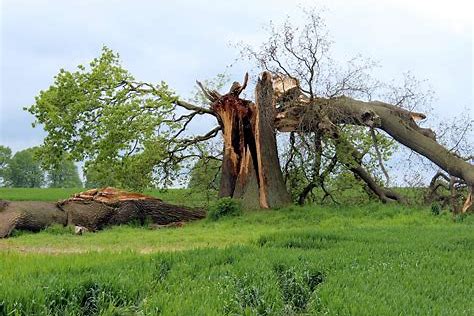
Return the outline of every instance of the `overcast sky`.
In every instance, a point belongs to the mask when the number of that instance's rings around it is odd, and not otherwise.
[[[188,96],[196,80],[210,78],[225,71],[234,79],[241,80],[244,72],[250,68],[244,61],[235,63],[239,52],[229,44],[241,41],[256,43],[266,38],[263,28],[270,20],[277,22],[284,20],[287,15],[298,16],[300,11],[292,0],[244,1],[211,1],[69,0],[1,0],[1,63],[0,144],[8,146],[15,151],[41,143],[44,135],[40,129],[31,127],[32,117],[21,108],[31,105],[40,89],[47,89],[60,68],[72,70],[79,64],[85,64],[100,54],[101,47],[105,45],[120,53],[123,64],[138,80],[156,82],[164,80],[181,96]],[[410,71],[419,79],[427,79],[436,94],[434,109],[443,116],[450,116],[467,108],[473,113],[473,8],[470,0],[431,1],[409,0],[373,0],[345,1],[333,0],[329,1],[300,1],[302,6],[316,4],[328,8],[324,14],[332,37],[335,42],[334,51],[337,58],[349,58],[359,53],[378,61],[382,67],[376,74],[383,80],[400,79],[403,72]]]

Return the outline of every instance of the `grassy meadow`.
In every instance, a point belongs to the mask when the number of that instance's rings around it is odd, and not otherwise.
[[[434,216],[429,208],[370,203],[365,205],[289,207],[271,211],[244,210],[243,216],[224,218],[216,222],[205,220],[188,224],[181,228],[150,230],[144,227],[125,226],[113,227],[100,232],[74,236],[69,228],[51,227],[37,234],[19,233],[14,237],[0,241],[0,315],[474,315],[474,216],[453,218],[448,212]],[[60,200],[79,190],[50,189],[0,189],[0,199],[15,200]],[[207,197],[185,190],[146,192],[170,202],[191,205],[206,205]]]

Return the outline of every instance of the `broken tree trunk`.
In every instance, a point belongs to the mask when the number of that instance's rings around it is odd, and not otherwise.
[[[82,226],[91,231],[99,230],[107,226],[125,224],[132,222],[137,222],[143,225],[148,222],[160,225],[167,225],[173,223],[190,221],[204,218],[206,214],[204,210],[169,204],[150,196],[122,191],[112,188],[107,188],[99,190],[95,189],[79,193],[66,200],[55,203],[51,202],[14,202],[0,201],[0,238],[8,237],[14,229],[20,230],[37,231],[54,224]]]
[[[0,238],[8,237],[14,230],[24,230],[37,232],[46,227],[55,224],[66,225],[67,221],[67,214],[58,208],[54,202],[13,201],[0,201]]]
[[[222,129],[224,141],[224,151],[221,175],[221,185],[219,193],[219,197],[230,197],[242,199],[243,205],[248,208],[275,208],[291,203],[291,199],[284,182],[280,167],[276,141],[274,124],[275,112],[271,74],[265,72],[258,81],[256,89],[256,103],[238,98],[240,94],[246,86],[248,79],[247,74],[242,85],[236,82],[232,86],[229,93],[221,96],[216,91],[208,91],[199,83],[205,94],[212,102],[211,109],[217,116]]]
[[[435,139],[435,134],[429,129],[419,127],[415,121],[419,118],[425,118],[423,114],[411,112],[389,104],[377,101],[365,102],[346,97],[338,97],[329,99],[321,98],[310,100],[299,97],[300,99],[281,109],[277,116],[276,125],[280,131],[309,130],[324,128],[320,126],[321,122],[320,118],[325,117],[334,124],[351,124],[381,129],[404,145],[427,158],[451,175],[463,179],[470,187],[474,187],[474,166],[465,161],[439,144]]]
[[[205,213],[203,210],[169,204],[157,198],[141,194],[122,191],[112,188],[107,188],[100,190],[95,189],[77,194],[71,198],[63,201],[58,202],[58,207],[67,213],[67,223],[70,225],[78,225],[86,228],[92,231],[99,230],[107,226],[124,224],[137,221],[142,225],[149,221],[156,224],[163,225],[169,224],[173,222],[181,222],[205,218]]]
[[[229,93],[222,95],[215,91],[208,90],[198,83],[207,98],[212,102],[211,111],[217,118],[224,136],[224,153],[222,169],[221,185],[219,196],[242,198],[245,205],[258,206],[264,208],[281,206],[290,202],[290,198],[285,186],[278,159],[274,129],[284,132],[314,132],[326,134],[338,144],[350,149],[346,154],[353,157],[342,162],[359,178],[383,201],[406,201],[399,194],[378,184],[362,165],[358,152],[348,141],[339,137],[339,124],[349,124],[381,129],[401,143],[429,159],[451,175],[463,179],[472,190],[474,186],[474,167],[438,143],[432,130],[419,127],[415,121],[425,118],[424,114],[412,112],[396,106],[378,101],[370,102],[359,101],[345,96],[330,98],[309,98],[302,93],[297,80],[291,77],[276,75],[272,78],[270,72],[264,72],[256,86],[256,103],[238,98],[247,83],[248,75],[246,75],[243,86],[235,81]],[[275,112],[276,102],[279,106]]]

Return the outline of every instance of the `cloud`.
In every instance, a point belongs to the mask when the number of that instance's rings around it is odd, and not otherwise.
[[[0,143],[10,146],[15,150],[41,142],[44,133],[30,127],[32,118],[20,108],[32,103],[39,90],[48,88],[59,68],[73,69],[77,64],[86,63],[99,54],[102,45],[106,45],[120,53],[124,65],[137,79],[156,82],[164,80],[181,95],[187,96],[197,79],[211,78],[235,61],[239,53],[228,43],[242,41],[257,43],[266,36],[261,27],[272,20],[278,23],[289,15],[301,17],[300,9],[294,2],[285,0],[243,1],[173,1],[89,0],[75,1],[53,0],[3,0],[1,11],[1,54]],[[364,0],[358,1],[324,0],[319,3],[328,9],[325,15],[335,42],[335,56],[342,59],[361,53],[380,61],[383,67],[379,75],[388,80],[407,70],[422,78],[430,79],[438,96],[437,108],[446,114],[472,104],[472,12],[469,1]],[[242,60],[228,70],[234,80],[241,80],[242,74],[251,67]],[[314,0],[301,1],[301,7],[314,5]]]

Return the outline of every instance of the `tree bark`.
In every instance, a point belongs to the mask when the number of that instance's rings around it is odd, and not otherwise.
[[[57,208],[56,203],[52,202],[15,201],[0,201],[0,238],[8,237],[14,230],[24,230],[37,232],[50,225],[57,224],[66,225],[67,221],[67,215],[61,209]]]
[[[0,201],[0,238],[8,237],[14,229],[32,231],[37,232],[53,224],[82,226],[91,231],[100,230],[107,226],[126,224],[135,221],[143,225],[149,221],[154,224],[165,225],[195,220],[205,218],[206,212],[200,209],[174,205],[166,203],[156,198],[136,193],[131,193],[109,188],[100,190],[94,189],[74,195],[69,199],[55,203],[51,202],[42,202],[22,201],[16,202]]]
[[[442,146],[435,139],[435,135],[430,129],[420,128],[413,118],[425,116],[423,114],[411,112],[389,104],[377,101],[365,102],[346,97],[338,97],[329,99],[321,98],[310,101],[303,98],[289,104],[281,109],[276,118],[276,126],[280,131],[309,130],[317,130],[326,127],[321,125],[321,117],[325,117],[335,124],[351,124],[379,128],[404,145],[427,158],[451,175],[463,179],[470,187],[474,187],[474,166],[465,161]]]
[[[257,166],[257,177],[259,185],[259,189],[260,205],[265,208],[272,208],[281,206],[292,202],[290,196],[286,188],[281,170],[278,153],[276,140],[274,120],[276,113],[273,97],[272,77],[269,72],[264,72],[258,81],[255,92],[256,120],[254,130],[254,134],[256,146]]]
[[[224,140],[224,149],[220,192],[219,197],[232,197],[241,199],[246,208],[275,208],[291,203],[291,199],[286,189],[279,162],[274,125],[275,112],[271,74],[266,71],[258,81],[256,89],[256,103],[238,98],[243,88],[235,82],[228,94],[214,98],[216,94],[207,92],[212,102],[211,109],[216,113],[221,126]]]

